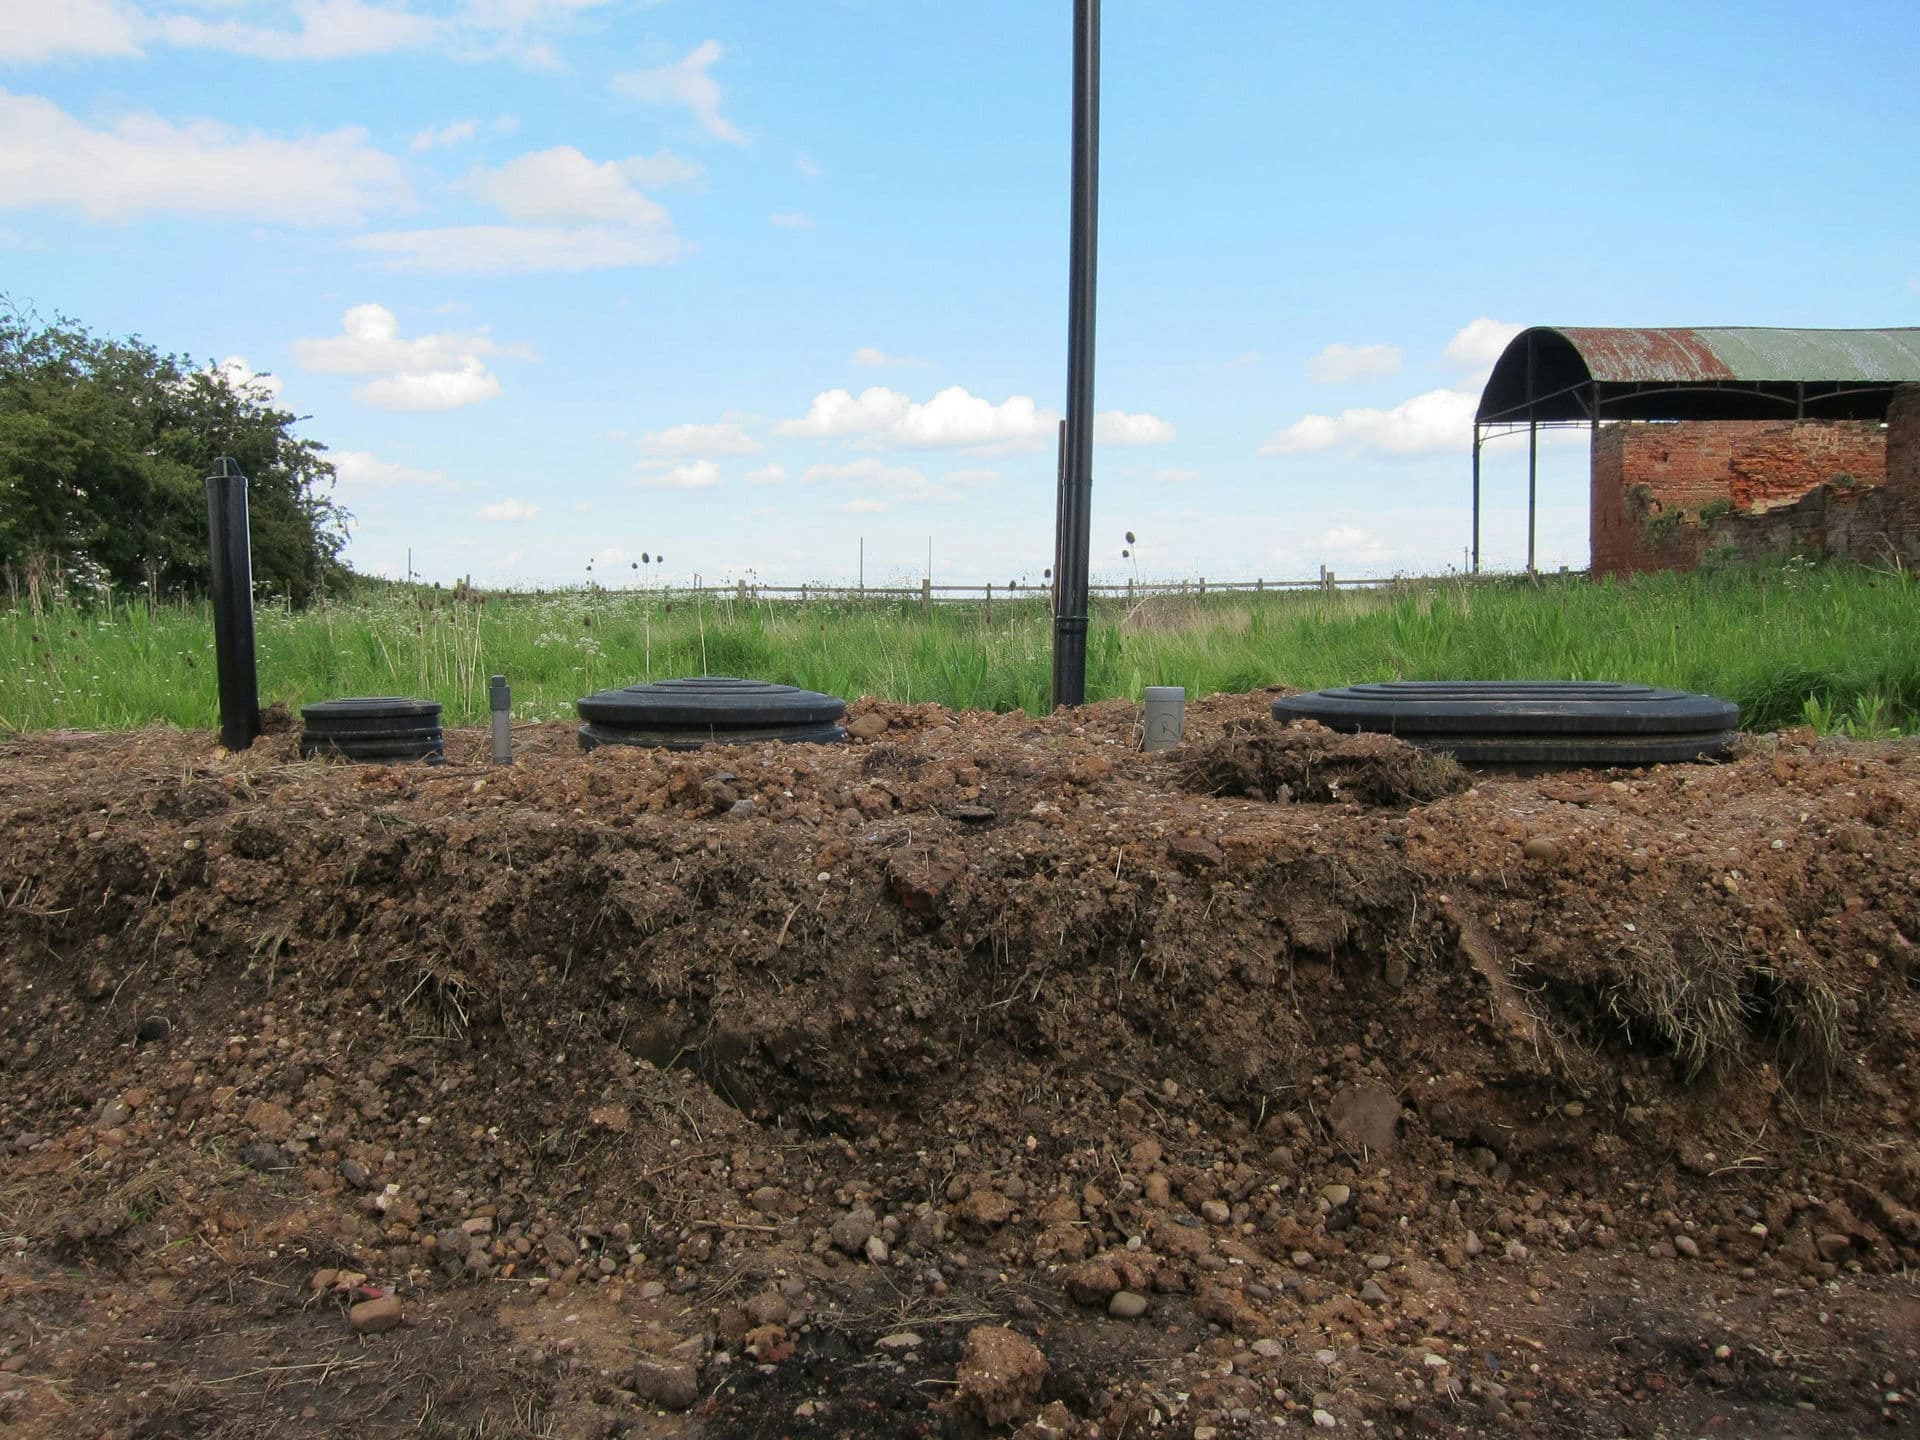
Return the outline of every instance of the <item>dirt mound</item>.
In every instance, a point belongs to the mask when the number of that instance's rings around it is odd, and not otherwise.
[[[13,1433],[250,1434],[279,1429],[576,1435],[1180,1434],[1257,1435],[1328,1425],[1411,1435],[1504,1423],[1521,1433],[1849,1433],[1904,1417],[1919,1374],[1920,1151],[1915,1150],[1920,749],[1773,739],[1729,765],[1471,783],[1392,742],[1274,727],[1259,695],[1195,704],[1182,751],[1142,756],[1130,705],[1036,719],[859,703],[854,745],[581,755],[566,725],[520,732],[520,764],[486,768],[482,734],[450,734],[445,768],[301,763],[287,734],[230,758],[191,734],[0,741],[0,1148],[0,1417]]]

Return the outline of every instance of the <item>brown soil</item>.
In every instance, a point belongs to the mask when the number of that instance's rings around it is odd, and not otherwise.
[[[1182,751],[1140,755],[1130,706],[1038,719],[861,703],[889,728],[850,747],[579,754],[567,726],[523,730],[512,769],[486,768],[481,734],[451,736],[446,767],[363,768],[299,760],[286,732],[229,758],[202,733],[0,740],[0,1427],[10,1436],[498,1435],[1246,1437],[1285,1433],[1830,1436],[1910,1429],[1920,1374],[1919,747],[1768,738],[1728,765],[1506,779],[1454,775],[1388,742],[1273,730],[1259,695],[1196,703]]]

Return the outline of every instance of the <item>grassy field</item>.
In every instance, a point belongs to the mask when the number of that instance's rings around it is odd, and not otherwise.
[[[1842,566],[1789,566],[1782,569],[1592,582],[1582,578],[1415,581],[1376,591],[1159,598],[1133,608],[1114,600],[1098,607],[1089,639],[1089,698],[1138,697],[1146,684],[1184,684],[1191,696],[1281,683],[1306,688],[1389,678],[1573,678],[1635,680],[1705,691],[1738,701],[1752,730],[1802,723],[1860,735],[1911,733],[1920,721],[1920,578]],[[341,695],[408,694],[443,701],[450,725],[481,722],[489,673],[509,675],[518,719],[566,719],[577,697],[603,687],[679,675],[716,672],[789,682],[837,694],[1036,712],[1047,705],[1052,627],[1044,599],[980,606],[825,602],[801,605],[593,590],[475,600],[434,591],[390,589],[301,611],[263,608],[257,620],[261,698],[299,704]],[[210,615],[205,606],[121,602],[0,606],[0,729],[212,727],[217,712]]]

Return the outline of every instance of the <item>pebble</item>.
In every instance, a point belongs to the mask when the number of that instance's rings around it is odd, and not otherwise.
[[[1330,1412],[1324,1409],[1318,1408],[1312,1412],[1312,1419],[1315,1427],[1325,1429],[1332,1429],[1337,1427],[1338,1421]]]
[[[666,1410],[683,1411],[691,1408],[699,1399],[698,1377],[690,1364],[646,1358],[636,1366],[632,1380],[632,1388],[638,1396]]]
[[[394,1295],[359,1302],[348,1310],[348,1323],[356,1333],[369,1334],[384,1332],[400,1324],[403,1317],[402,1302]]]
[[[1231,1216],[1230,1207],[1222,1201],[1214,1199],[1203,1202],[1200,1208],[1202,1216],[1210,1223],[1218,1225],[1226,1224]]]
[[[339,1164],[339,1172],[344,1181],[353,1188],[363,1190],[372,1188],[373,1182],[371,1174],[360,1161],[352,1159],[346,1159]]]
[[[1335,1183],[1324,1186],[1320,1191],[1320,1195],[1333,1207],[1338,1208],[1346,1205],[1351,1198],[1352,1193],[1350,1187],[1344,1184]]]
[[[1469,1230],[1466,1235],[1463,1247],[1465,1254],[1470,1257],[1478,1256],[1483,1253],[1484,1245],[1476,1231]]]
[[[1389,1299],[1387,1292],[1376,1280],[1368,1279],[1362,1288],[1361,1293],[1362,1300],[1371,1305],[1380,1306],[1387,1304]]]
[[[864,1252],[868,1241],[874,1234],[876,1218],[872,1209],[862,1206],[835,1220],[829,1230],[829,1237],[834,1246],[849,1255],[858,1255]]]
[[[920,1335],[911,1331],[897,1331],[881,1337],[875,1343],[877,1348],[890,1351],[913,1349],[921,1345],[923,1341]]]
[[[1149,1307],[1149,1301],[1145,1296],[1129,1290],[1120,1290],[1113,1295],[1108,1304],[1108,1313],[1118,1318],[1129,1319],[1137,1318],[1145,1314]]]
[[[1698,1243],[1688,1235],[1677,1235],[1673,1241],[1674,1246],[1681,1256],[1691,1259],[1698,1259],[1701,1253]]]
[[[888,1261],[890,1252],[886,1242],[880,1235],[872,1235],[866,1240],[864,1249],[867,1259],[875,1264],[884,1264]]]

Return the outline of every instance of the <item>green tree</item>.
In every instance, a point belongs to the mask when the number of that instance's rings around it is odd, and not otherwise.
[[[208,541],[203,478],[217,455],[232,455],[248,478],[255,584],[303,603],[340,576],[347,515],[330,497],[334,471],[322,445],[295,434],[298,417],[276,406],[260,383],[158,351],[139,339],[98,338],[64,316],[46,323],[0,299],[0,564],[20,571],[39,563],[102,576],[118,587],[148,586],[157,594],[198,593],[208,584]]]

